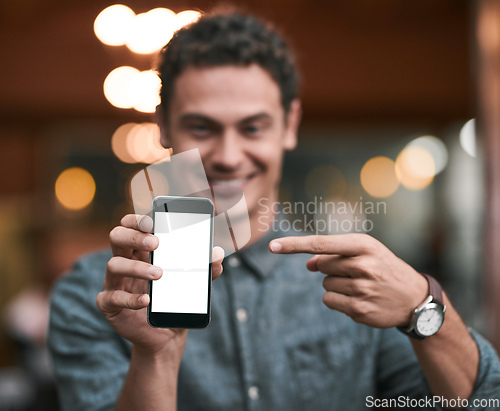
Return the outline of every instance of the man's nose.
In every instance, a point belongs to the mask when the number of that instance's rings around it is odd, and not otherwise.
[[[244,156],[243,145],[241,139],[236,132],[229,130],[221,135],[214,149],[212,160],[213,160],[213,165],[225,170],[234,170],[238,168],[242,161]]]

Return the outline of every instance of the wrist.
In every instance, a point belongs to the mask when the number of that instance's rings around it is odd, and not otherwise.
[[[152,350],[136,345],[132,345],[131,354],[131,361],[135,362],[148,367],[159,367],[164,370],[170,370],[176,373],[178,371],[182,357],[184,345],[180,348],[174,349],[170,347],[159,350]]]

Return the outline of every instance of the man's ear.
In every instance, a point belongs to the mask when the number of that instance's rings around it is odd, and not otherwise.
[[[283,148],[288,151],[292,150],[296,147],[297,143],[297,138],[298,130],[302,115],[302,110],[301,103],[300,99],[296,98],[291,103],[289,111],[287,115],[286,122],[286,126],[285,135],[283,143]]]
[[[160,130],[160,141],[161,145],[165,148],[169,148],[171,146],[170,141],[167,130],[168,129],[164,112],[164,108],[160,105],[157,105],[155,111],[155,120]]]

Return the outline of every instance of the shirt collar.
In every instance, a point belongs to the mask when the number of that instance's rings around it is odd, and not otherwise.
[[[279,254],[273,254],[269,249],[269,244],[271,240],[291,234],[285,232],[280,228],[282,224],[272,224],[270,229],[264,236],[254,243],[249,246],[242,249],[236,255],[260,277],[265,278],[272,274],[275,270],[274,269],[284,256]],[[282,213],[278,213],[274,217],[278,222],[285,219]]]

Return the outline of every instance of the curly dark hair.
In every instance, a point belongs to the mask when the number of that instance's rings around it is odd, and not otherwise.
[[[204,15],[197,21],[178,31],[160,53],[157,70],[162,82],[161,93],[161,105],[167,115],[175,79],[188,67],[213,67],[227,65],[247,66],[256,63],[269,73],[279,86],[281,93],[281,101],[286,114],[289,110],[291,103],[298,93],[298,72],[291,49],[284,40],[272,27],[253,16],[241,14],[235,11],[225,12]]]

